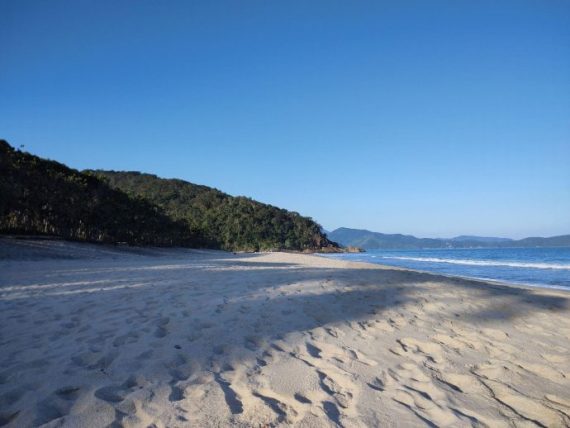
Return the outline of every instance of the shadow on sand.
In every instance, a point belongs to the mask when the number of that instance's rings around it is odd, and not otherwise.
[[[46,260],[25,263],[26,273],[17,264],[4,268],[0,285],[0,343],[2,350],[0,380],[0,408],[4,409],[0,420],[10,426],[36,425],[67,417],[62,409],[61,388],[78,388],[76,395],[95,393],[96,397],[116,407],[135,389],[130,379],[144,379],[152,385],[170,385],[169,399],[173,404],[185,398],[179,384],[195,377],[200,372],[209,373],[221,389],[230,412],[237,415],[243,412],[243,405],[224,373],[241,366],[251,369],[263,367],[265,352],[287,336],[342,325],[359,330],[359,323],[382,318],[385,314],[422,304],[434,293],[435,282],[475,300],[464,313],[448,312],[451,319],[460,318],[476,325],[513,318],[531,311],[559,311],[568,309],[570,300],[562,294],[541,294],[525,288],[515,288],[396,269],[315,267],[292,263],[263,262],[258,255],[184,251],[172,257],[122,257],[112,260]],[[333,423],[339,424],[339,409],[330,401],[324,411]],[[317,358],[319,350],[308,345],[305,351]],[[123,414],[117,410],[115,423],[120,423]]]

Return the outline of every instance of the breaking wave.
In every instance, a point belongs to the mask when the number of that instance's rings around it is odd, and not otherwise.
[[[392,259],[416,261],[423,262],[456,264],[460,265],[483,266],[499,266],[520,268],[541,269],[566,270],[570,270],[570,264],[544,263],[535,263],[515,262],[503,261],[481,260],[457,259],[447,259],[427,257],[414,257],[392,256],[383,256],[384,259]]]

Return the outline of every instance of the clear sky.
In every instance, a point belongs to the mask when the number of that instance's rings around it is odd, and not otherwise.
[[[73,167],[144,171],[213,186],[235,195],[244,195],[311,216],[328,229],[344,226],[384,232],[446,237],[461,234],[510,236],[570,234],[570,1],[562,1],[306,1],[197,1],[119,0],[19,1],[0,0],[0,137],[35,154],[58,160]]]

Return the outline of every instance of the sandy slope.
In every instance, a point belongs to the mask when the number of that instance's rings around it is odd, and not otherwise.
[[[47,426],[249,426],[293,425],[310,427],[341,426],[570,426],[570,293],[513,288],[302,255],[282,254],[235,255],[218,252],[182,250],[121,250],[88,245],[29,241],[17,244],[0,241],[0,265],[0,424],[12,427]]]

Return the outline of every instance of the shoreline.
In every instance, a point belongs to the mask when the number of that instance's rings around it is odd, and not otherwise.
[[[426,274],[439,275],[446,277],[457,278],[485,282],[513,287],[530,288],[536,289],[553,290],[568,292],[570,291],[570,287],[566,287],[561,285],[553,285],[541,283],[526,283],[506,280],[481,277],[469,276],[430,271],[400,266],[363,261],[354,261],[334,256],[336,255],[318,254],[313,254],[318,256],[331,258],[338,260],[344,260],[359,263],[365,263],[375,265],[384,266],[388,268],[401,269],[424,273]],[[551,247],[555,249],[560,247]]]
[[[512,282],[501,280],[496,280],[488,278],[481,278],[458,275],[448,274],[404,267],[361,261],[355,261],[345,260],[341,258],[336,259],[327,255],[319,254],[307,254],[311,256],[321,257],[344,261],[348,263],[369,265],[372,266],[379,266],[383,269],[391,269],[411,272],[433,276],[435,278],[439,277],[449,279],[454,279],[468,281],[483,286],[496,286],[517,289],[522,289],[530,291],[543,291],[549,294],[561,291],[563,295],[570,292],[570,288],[561,286],[540,284],[542,285]]]

